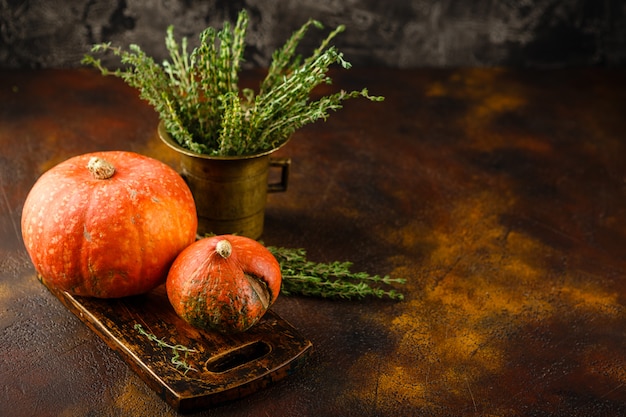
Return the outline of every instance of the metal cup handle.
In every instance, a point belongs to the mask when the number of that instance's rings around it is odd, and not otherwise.
[[[291,158],[274,158],[270,157],[269,164],[270,167],[277,167],[281,169],[280,181],[275,183],[268,184],[268,192],[283,192],[287,190],[288,180],[289,174],[289,170],[291,163]]]

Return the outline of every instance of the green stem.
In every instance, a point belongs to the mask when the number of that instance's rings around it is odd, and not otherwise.
[[[183,358],[181,358],[181,352],[184,352],[185,359],[188,353],[197,353],[198,351],[194,349],[189,348],[179,344],[175,345],[168,344],[161,339],[157,338],[157,336],[151,333],[146,332],[141,325],[137,323],[134,327],[140,334],[146,337],[151,341],[156,343],[159,347],[163,348],[167,348],[171,349],[174,355],[171,359],[172,364],[174,365],[176,369],[180,368],[184,368],[184,374],[191,370],[196,371],[198,370],[194,368]]]
[[[154,107],[171,135],[180,145],[194,152],[216,156],[250,155],[274,149],[286,141],[293,132],[305,125],[328,117],[329,110],[338,110],[344,100],[361,96],[373,101],[380,101],[383,97],[373,97],[358,91],[331,94],[316,101],[311,101],[311,93],[318,85],[331,82],[328,72],[331,65],[338,64],[345,68],[351,67],[331,42],[345,28],[340,25],[326,37],[308,58],[304,59],[295,53],[298,45],[310,26],[323,27],[318,21],[309,20],[287,40],[283,47],[274,52],[269,70],[256,95],[250,90],[240,92],[238,85],[241,63],[244,58],[245,37],[248,23],[248,14],[242,9],[234,26],[226,22],[220,32],[208,27],[201,33],[199,46],[189,53],[187,39],[183,37],[180,43],[175,40],[172,25],[167,28],[165,43],[170,56],[168,61],[158,64],[137,45],[130,45],[127,50],[104,43],[93,45],[92,52],[104,53],[108,52],[119,58],[122,67],[112,71],[104,67],[100,61],[89,55],[84,56],[83,63],[94,66],[104,75],[113,75],[121,78],[129,85],[137,89],[141,97]]]
[[[269,246],[268,250],[275,256],[281,267],[283,282],[281,292],[286,295],[299,295],[338,299],[361,299],[371,296],[379,298],[387,298],[395,300],[402,300],[405,295],[394,289],[383,289],[376,285],[406,284],[406,280],[402,278],[392,278],[388,276],[371,275],[365,272],[353,272],[349,269],[353,266],[351,262],[340,262],[320,263],[307,260],[305,249],[291,249]]]

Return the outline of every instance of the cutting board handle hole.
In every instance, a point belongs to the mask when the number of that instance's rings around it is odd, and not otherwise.
[[[238,367],[255,361],[267,355],[271,350],[271,346],[263,341],[255,341],[255,342],[242,346],[211,358],[205,363],[205,369],[210,372],[215,373],[221,373],[226,372]]]

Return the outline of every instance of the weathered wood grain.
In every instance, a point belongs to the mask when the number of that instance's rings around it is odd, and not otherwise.
[[[196,329],[186,323],[177,316],[168,301],[164,286],[159,287],[145,295],[115,299],[99,299],[73,296],[48,285],[49,290],[67,307],[123,358],[134,371],[160,396],[175,409],[182,412],[195,412],[220,403],[241,398],[284,378],[303,365],[312,347],[311,342],[302,337],[292,326],[270,310],[257,325],[243,333],[228,335]],[[171,346],[182,346],[193,351],[185,353],[177,352],[187,365],[178,367],[173,361],[177,354],[174,349],[161,345],[146,335],[146,333]]]

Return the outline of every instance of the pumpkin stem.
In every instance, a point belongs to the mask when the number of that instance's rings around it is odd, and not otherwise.
[[[102,180],[111,178],[115,172],[115,168],[112,164],[105,160],[101,158],[97,157],[93,157],[88,161],[87,168],[96,179]]]
[[[232,251],[232,246],[230,242],[225,239],[218,242],[217,241],[216,247],[215,249],[217,253],[225,259],[229,257],[231,255]]]

